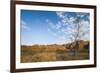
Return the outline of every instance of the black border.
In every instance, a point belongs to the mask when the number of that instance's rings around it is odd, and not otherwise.
[[[96,63],[97,65],[96,60],[96,34],[97,36],[96,30],[97,26],[96,28],[96,9],[97,11],[96,6],[90,5],[84,5],[70,4],[55,3],[40,2],[26,1],[15,1],[11,0],[11,8],[10,6],[11,10],[10,8],[11,12],[10,11],[11,18],[11,22],[10,20],[11,24],[10,28],[12,29],[10,29],[11,35],[10,39],[11,43],[10,41],[11,51],[10,50],[11,54],[10,53],[11,57],[10,61],[11,59],[10,64],[11,64],[10,67],[10,71],[11,73],[20,72],[36,71],[53,70],[66,69],[70,69],[83,68],[96,67]],[[18,4],[25,5],[35,5],[46,6],[61,7],[66,7],[79,8],[83,8],[94,9],[94,64],[84,65],[69,66],[65,66],[53,67],[45,67],[41,68],[43,67],[39,68],[30,68],[20,69],[16,69],[16,55],[15,57],[16,53],[15,47],[16,45],[15,46],[16,42],[16,37],[15,39],[16,35],[15,37],[16,33],[16,24],[15,23],[16,17],[15,13],[16,15],[16,7],[14,7]]]

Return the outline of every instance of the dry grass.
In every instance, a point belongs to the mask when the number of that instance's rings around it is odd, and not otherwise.
[[[40,45],[26,46],[21,46],[21,61],[22,63],[31,62],[39,62],[54,61],[59,61],[74,60],[82,60],[89,59],[89,53],[88,49],[84,49],[80,51],[76,51],[76,54],[74,55],[72,55],[73,52],[69,50],[71,49],[66,49],[64,45],[58,45],[54,44],[52,45]]]

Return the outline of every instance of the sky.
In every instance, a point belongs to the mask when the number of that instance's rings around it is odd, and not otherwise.
[[[82,34],[79,35],[81,39],[84,39],[88,40],[89,38],[89,22],[90,20],[89,15],[90,17],[89,13],[85,13],[73,12],[68,12],[58,11],[60,12],[52,11],[45,11],[29,10],[21,10],[21,44],[24,45],[42,44],[64,44],[64,43],[72,41],[75,38],[71,39],[69,38],[72,38],[72,33],[73,35],[75,34],[77,29],[77,25],[75,24],[78,24],[77,19],[78,17],[80,20],[80,24],[82,25],[80,31],[81,32],[86,32],[86,35],[85,36],[81,38]]]

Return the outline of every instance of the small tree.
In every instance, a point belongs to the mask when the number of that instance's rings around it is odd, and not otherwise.
[[[51,31],[55,32],[56,29],[56,32],[64,34],[61,36],[63,37],[64,36],[66,41],[69,42],[65,44],[68,45],[66,44],[70,43],[69,46],[70,51],[74,54],[72,55],[75,55],[77,50],[78,50],[79,46],[79,41],[82,40],[87,40],[89,37],[89,13],[85,13],[73,12],[56,12],[57,16],[58,16],[59,20],[55,25],[54,22],[50,21],[52,20],[47,20],[47,21],[49,24],[51,28]]]

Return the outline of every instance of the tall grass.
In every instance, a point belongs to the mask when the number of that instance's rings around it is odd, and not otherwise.
[[[22,63],[31,62],[39,62],[54,61],[59,61],[74,60],[80,60],[89,59],[89,50],[88,49],[84,49],[80,51],[80,50],[76,52],[78,53],[74,56],[71,55],[70,49],[66,49],[64,45],[58,45],[52,44],[54,45],[40,45],[26,46],[25,45],[23,46],[22,44],[21,49],[21,61]]]

